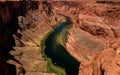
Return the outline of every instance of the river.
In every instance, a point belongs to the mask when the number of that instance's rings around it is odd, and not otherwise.
[[[73,23],[70,18],[66,17],[66,21],[61,23],[60,22],[60,26],[59,24],[55,29],[47,38],[45,42],[46,48],[45,47],[45,52],[46,56],[50,58],[54,64],[61,67],[65,70],[66,74],[67,75],[77,75],[79,71],[79,67],[80,63],[70,55],[67,51],[65,47],[65,43],[67,42],[68,29],[69,29],[71,28]]]

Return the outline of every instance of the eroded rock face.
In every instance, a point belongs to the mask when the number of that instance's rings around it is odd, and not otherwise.
[[[115,5],[113,0],[113,3],[109,3],[109,1],[108,0],[108,4],[100,3],[95,3],[93,4],[89,3],[85,3],[84,7],[86,7],[79,13],[79,17],[77,21],[76,19],[76,23],[73,28],[69,31],[70,33],[70,34],[67,45],[68,51],[68,52],[81,62],[79,75],[113,75],[119,75],[119,67],[117,64],[117,63],[119,60],[119,51],[118,51],[120,46],[119,43],[119,34],[120,32],[118,31],[119,29],[119,21],[120,17],[119,16],[115,17],[113,17],[117,15],[120,13],[119,8],[120,10],[119,5]],[[92,45],[93,49],[91,50],[90,51]],[[113,11],[117,11],[115,12],[113,14]],[[100,43],[93,42],[96,41]],[[90,37],[91,35],[91,39],[90,41]],[[80,31],[79,29],[80,27]]]
[[[0,75],[14,75],[18,74],[16,75],[24,74],[25,72],[23,68],[25,68],[21,65],[23,64],[19,61],[21,60],[16,59],[15,55],[16,56],[20,56],[23,55],[23,52],[19,51],[16,51],[15,48],[12,47],[16,46],[16,41],[15,36],[17,39],[21,39],[22,34],[20,33],[23,29],[19,26],[18,21],[19,21],[17,17],[20,16],[25,16],[25,13],[31,9],[36,9],[36,8],[32,6],[32,5],[36,3],[34,2],[19,1],[9,2],[11,1],[6,1],[4,2],[0,2],[0,21],[1,19],[0,24],[0,62],[1,60],[0,64],[1,62],[0,67],[1,65],[0,70]],[[12,51],[16,52],[12,55],[9,53]],[[23,45],[21,46],[25,45],[20,41],[19,41],[21,45],[19,45],[19,46]],[[24,5],[26,4],[28,4],[26,3],[31,4],[28,6]],[[37,7],[37,4],[36,5]]]
[[[19,64],[21,63],[17,60],[11,55],[9,53],[13,48],[11,47],[15,46],[15,41],[12,35],[13,34],[19,37],[18,35],[20,34],[16,32],[18,31],[16,30],[20,29],[17,22],[18,22],[17,16],[19,15],[23,15],[22,14],[20,11],[16,11],[21,9],[19,8],[21,3],[19,2],[0,2],[0,11],[1,9],[0,14],[0,21],[1,19],[0,24],[0,55],[1,59],[0,60],[1,61],[0,64],[1,62],[0,67],[1,65],[0,70],[0,74],[3,75],[13,75],[16,73],[14,72],[16,69],[15,65],[9,64],[5,62],[10,59],[11,59],[15,61]],[[23,12],[24,14],[24,11]]]
[[[40,51],[42,51],[42,50],[38,48],[42,46],[40,46],[40,41],[52,30],[59,21],[63,18],[62,15],[68,16],[73,20],[74,24],[72,28],[71,28],[69,32],[68,41],[66,44],[67,51],[77,60],[81,63],[79,70],[79,75],[119,75],[120,73],[119,60],[120,46],[119,39],[120,41],[120,15],[119,17],[120,11],[120,7],[119,3],[120,3],[118,0],[108,0],[104,1],[98,0],[90,0],[85,1],[81,0],[77,1],[68,0],[66,1],[38,1],[40,2],[32,1],[22,1],[12,2],[6,1],[0,2],[0,56],[0,75],[15,75],[24,74],[24,70],[25,70],[27,75],[42,74],[47,74],[46,71],[46,61],[44,60]],[[10,69],[12,68],[13,70]]]
[[[28,74],[32,73],[31,75],[37,74],[41,74],[43,75],[46,70],[46,62],[43,58],[41,52],[42,51],[41,49],[40,42],[52,29],[61,19],[61,18],[58,14],[57,17],[59,18],[54,18],[57,16],[48,11],[51,10],[46,2],[30,1],[10,1],[12,2],[6,1],[2,1],[4,2],[0,2],[0,10],[1,8],[0,17],[1,22],[0,25],[0,47],[0,64],[0,75],[19,75]],[[53,73],[50,74],[53,75]],[[47,74],[46,72],[45,74]]]

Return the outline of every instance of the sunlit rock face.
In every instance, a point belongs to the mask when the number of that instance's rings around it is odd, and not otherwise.
[[[76,1],[78,0],[56,1],[51,1],[46,1],[1,1],[0,4],[0,67],[0,75],[13,75],[26,74],[24,73],[29,74],[31,73],[36,74],[44,74],[45,71],[46,73],[46,62],[43,58],[41,53],[40,42],[45,36],[49,32],[54,29],[55,25],[64,18],[63,17],[62,15],[68,16],[73,20],[74,24],[72,28],[69,31],[68,42],[67,40],[66,46],[68,53],[81,63],[79,70],[79,75],[111,75],[109,74],[115,75],[119,75],[120,73],[119,63],[120,44],[119,39],[120,41],[120,2],[117,0],[104,0],[106,1],[98,0],[88,0],[84,1],[82,0]]]
[[[120,27],[119,21],[120,17],[117,15],[120,14],[119,8],[120,10],[119,3],[118,1],[107,1],[103,2],[99,1],[94,3],[88,2],[89,3],[81,2],[85,4],[81,6],[83,7],[82,11],[81,9],[79,15],[76,20],[76,22],[73,27],[69,32],[70,32],[70,36],[68,38],[67,49],[70,54],[74,56],[77,60],[81,62],[80,68],[79,75],[107,75],[112,74],[119,75],[119,71],[118,70],[120,69],[118,65],[116,63],[119,61],[119,49],[120,45],[119,40],[120,39],[119,34],[120,33],[118,30]],[[108,65],[109,62],[112,66]],[[114,68],[114,71],[111,71],[110,68],[113,70]],[[118,4],[116,4],[117,2]],[[118,61],[116,61],[117,59]],[[116,66],[116,70],[115,68]]]

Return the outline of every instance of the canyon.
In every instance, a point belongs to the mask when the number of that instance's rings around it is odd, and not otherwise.
[[[0,75],[57,75],[53,72],[49,72],[48,69],[48,62],[45,58],[47,57],[42,53],[44,53],[44,49],[47,45],[42,44],[50,34],[51,33],[57,28],[57,26],[60,22],[65,20],[65,16],[70,17],[73,22],[72,26],[68,31],[67,41],[62,45],[66,48],[65,50],[74,58],[80,63],[78,71],[79,71],[78,75],[119,75],[120,73],[120,19],[120,1],[118,0],[84,0],[86,1],[80,0],[48,0],[44,1],[40,0],[36,1],[29,0],[25,0],[21,1],[22,0],[10,1],[4,0],[0,2],[0,55]]]

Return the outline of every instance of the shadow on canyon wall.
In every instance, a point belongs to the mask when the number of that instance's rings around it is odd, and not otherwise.
[[[18,31],[18,30],[22,31],[22,30],[19,25],[18,22],[18,18],[16,17],[21,16],[25,16],[26,12],[30,10],[31,9],[33,10],[38,8],[38,3],[35,1],[17,1],[15,2],[11,1],[8,1],[4,2],[0,2],[0,75],[16,75],[16,65],[12,64],[8,64],[7,62],[8,60],[12,60],[16,62],[21,65],[23,65],[18,61],[20,60],[17,60],[11,55],[8,53],[12,50],[14,50],[13,48],[15,45],[15,40],[13,36],[13,34],[17,36],[19,38],[21,38],[22,35],[16,31]],[[23,68],[23,73],[25,73],[25,71]]]
[[[120,5],[120,2],[118,1],[114,2],[116,1],[97,1],[97,3],[106,4],[111,4],[116,5]]]

